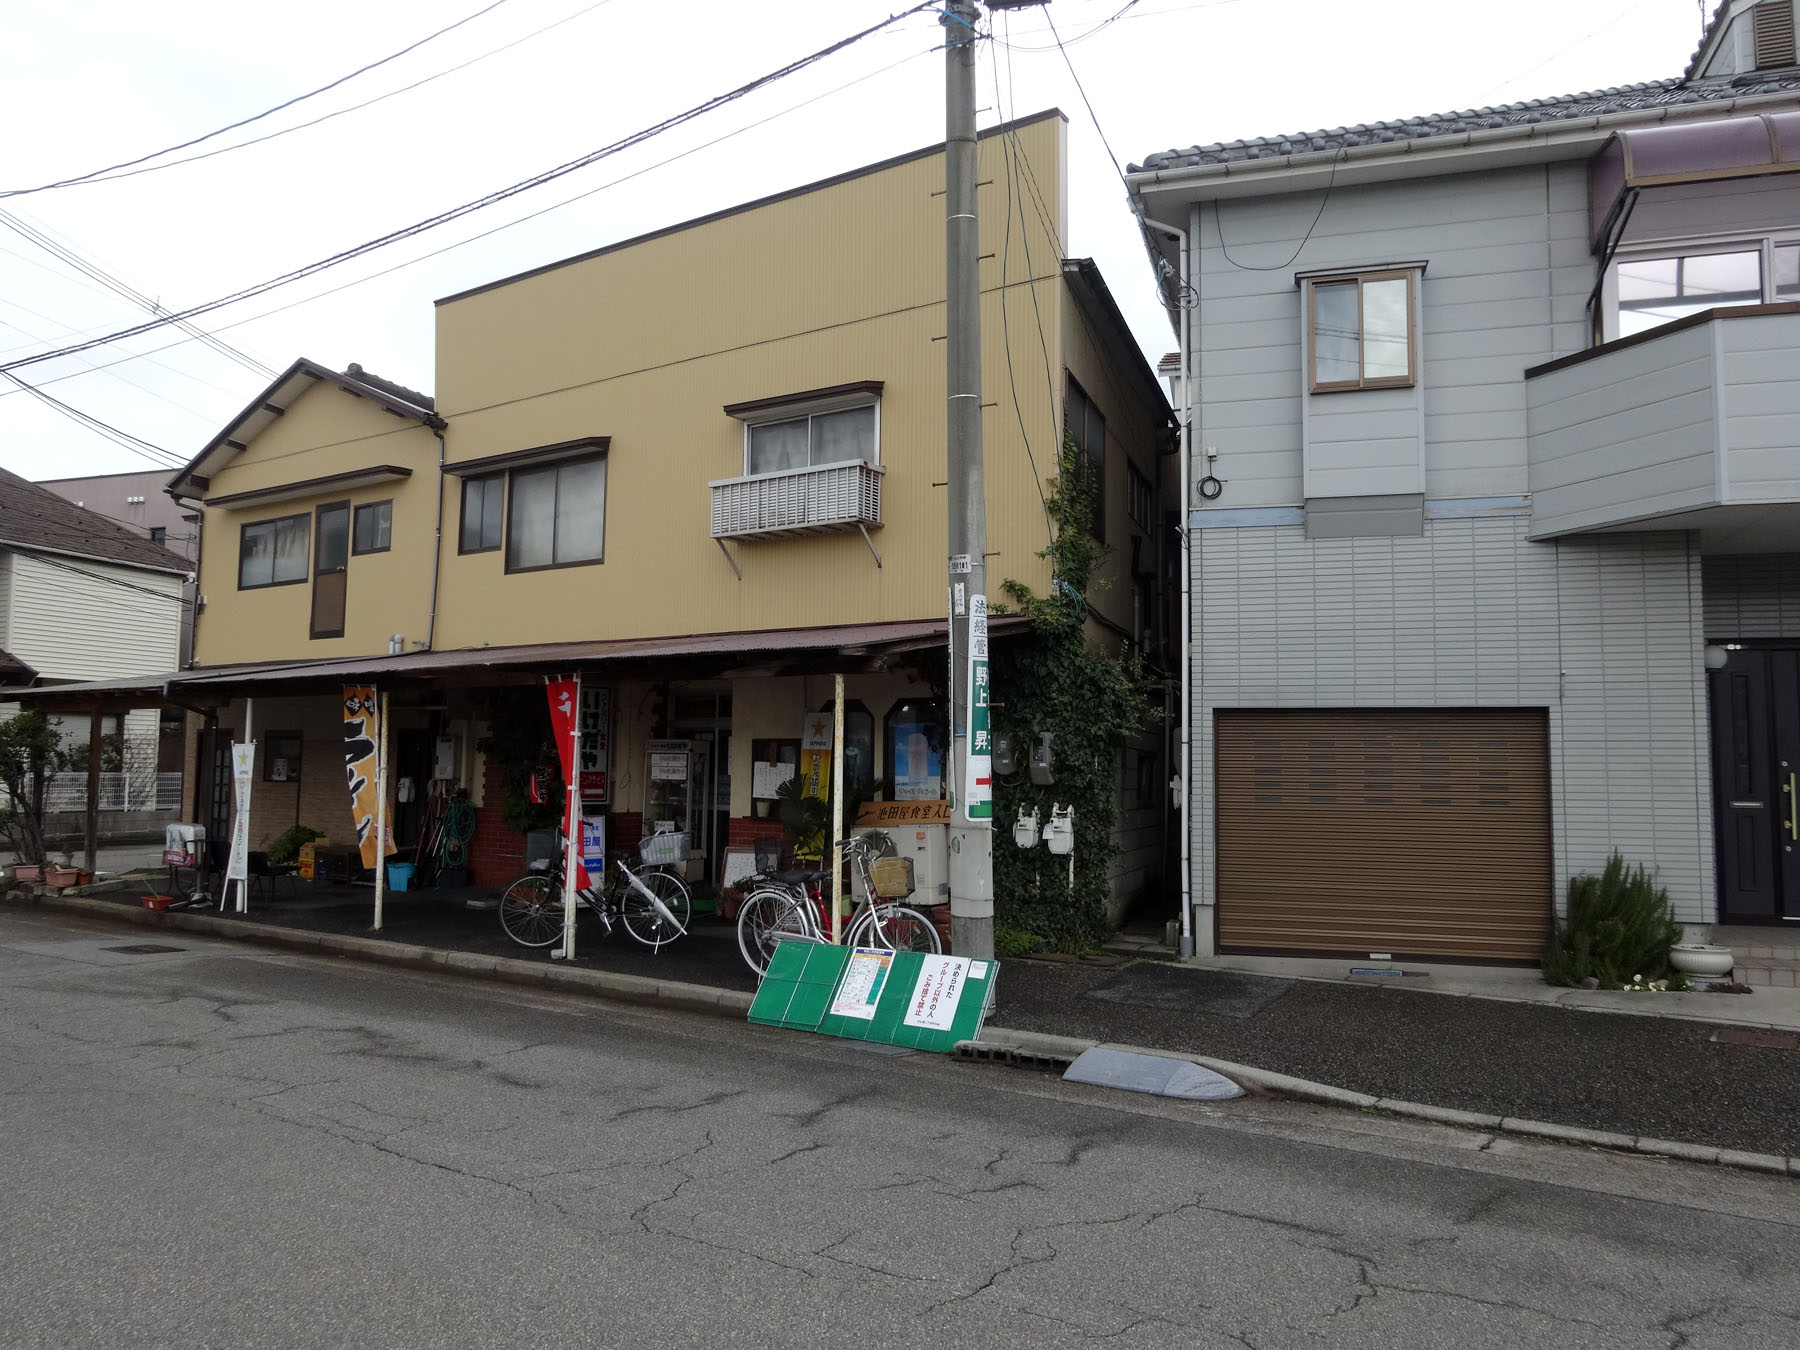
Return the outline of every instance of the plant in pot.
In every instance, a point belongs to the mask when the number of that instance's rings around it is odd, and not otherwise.
[[[47,789],[54,775],[74,768],[76,753],[63,746],[59,732],[39,709],[27,709],[0,723],[0,786],[5,787],[5,805],[0,807],[0,838],[18,860],[14,875],[21,881],[41,880],[47,852],[44,834]]]
[[[322,833],[302,825],[295,825],[284,831],[269,842],[264,851],[270,865],[276,867],[288,867],[298,864],[301,847],[323,837]]]

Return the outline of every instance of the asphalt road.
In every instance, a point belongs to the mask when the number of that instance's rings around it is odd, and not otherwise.
[[[0,1269],[0,1345],[33,1347],[560,1346],[1127,1346],[1790,1347],[1800,1340],[1800,1192],[1790,1180],[1523,1142],[1262,1100],[1203,1107],[1074,1087],[1044,1075],[914,1055],[889,1057],[791,1033],[312,957],[257,953],[184,935],[137,934],[56,916],[0,909]],[[141,955],[109,950],[142,942],[182,949]]]

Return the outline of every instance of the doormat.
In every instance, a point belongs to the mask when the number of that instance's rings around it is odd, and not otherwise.
[[[1241,1019],[1253,1018],[1288,991],[1294,980],[1226,971],[1181,968],[1164,963],[1144,962],[1130,966],[1084,991],[1082,997],[1104,1002]]]

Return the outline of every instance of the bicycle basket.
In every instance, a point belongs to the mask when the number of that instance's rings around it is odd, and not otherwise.
[[[679,831],[652,835],[643,839],[639,847],[640,862],[649,865],[684,863],[690,851],[690,836],[688,832]]]
[[[878,858],[869,864],[870,875],[876,895],[884,899],[902,899],[911,895],[915,888],[913,860],[910,856]]]

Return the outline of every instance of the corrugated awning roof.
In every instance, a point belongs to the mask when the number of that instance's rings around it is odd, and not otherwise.
[[[330,659],[244,664],[24,690],[0,691],[5,698],[55,703],[209,701],[251,692],[299,691],[309,684],[326,686],[355,680],[429,684],[455,677],[465,684],[485,673],[500,677],[628,663],[665,665],[767,653],[782,658],[781,666],[808,666],[835,656],[867,658],[943,646],[947,622],[937,619],[729,633],[459,649]],[[992,617],[989,631],[998,637],[1019,630],[1028,620],[1017,615]]]
[[[1800,112],[1786,112],[1659,127],[1620,130],[1597,152],[1589,167],[1590,227],[1595,245],[1606,236],[1627,190],[1731,178],[1800,172]]]

